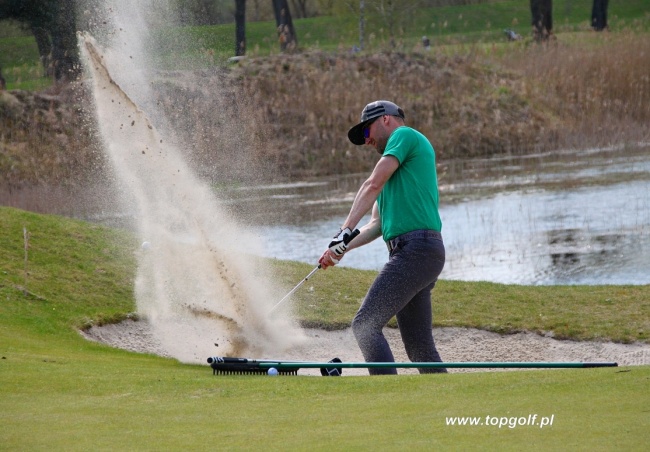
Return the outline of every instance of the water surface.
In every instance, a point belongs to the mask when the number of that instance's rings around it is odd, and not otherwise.
[[[618,148],[558,152],[531,156],[447,162],[440,158],[441,212],[447,261],[441,277],[447,279],[540,285],[575,284],[650,284],[650,147],[632,149]],[[330,238],[342,224],[358,187],[366,175],[306,181],[302,183],[242,187],[224,192],[222,196],[265,243],[265,256],[316,264]],[[347,255],[340,265],[363,269],[379,270],[388,258],[384,242],[378,240]]]

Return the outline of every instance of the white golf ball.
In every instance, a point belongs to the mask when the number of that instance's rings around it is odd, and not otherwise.
[[[148,250],[151,246],[150,242],[146,241],[144,241],[141,246],[142,249],[144,250]]]
[[[272,367],[268,369],[268,375],[273,376],[277,376],[278,374],[278,370],[275,368]]]

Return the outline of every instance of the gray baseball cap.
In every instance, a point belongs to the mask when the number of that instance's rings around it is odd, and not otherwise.
[[[403,119],[405,118],[404,112],[402,109],[392,102],[384,100],[377,100],[365,106],[361,114],[360,123],[351,128],[348,132],[348,137],[351,142],[356,145],[361,145],[365,144],[365,138],[363,132],[363,130],[367,123],[379,117],[386,115],[397,116]]]

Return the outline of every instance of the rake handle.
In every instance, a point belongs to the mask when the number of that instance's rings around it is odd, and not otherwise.
[[[340,363],[336,363],[336,367],[343,368],[582,368],[605,367],[616,367],[619,365],[615,362],[400,362],[344,362]],[[266,363],[259,363],[260,367],[274,367],[279,369],[283,368],[287,369],[292,368],[312,368],[331,367],[332,363],[304,362],[300,363],[278,362],[270,362]]]
[[[614,362],[336,362],[334,366],[338,368],[585,368],[608,367],[618,367],[618,363]],[[212,357],[208,359],[208,363],[216,365],[240,364],[247,365],[253,368],[260,368],[267,369],[273,367],[279,370],[285,369],[316,368],[326,368],[333,367],[333,363],[300,361],[249,360],[244,358],[222,358]]]

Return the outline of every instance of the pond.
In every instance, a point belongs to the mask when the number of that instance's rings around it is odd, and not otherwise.
[[[650,284],[650,147],[634,147],[555,152],[525,156],[446,162],[439,157],[441,212],[447,259],[441,278],[446,279],[532,285],[599,284]],[[265,245],[264,256],[301,261],[315,265],[326,245],[345,219],[357,189],[365,176],[358,175],[306,181],[292,184],[263,185],[222,190],[220,195],[240,219],[245,220]],[[346,255],[340,265],[361,269],[379,270],[388,258],[384,242],[378,240]]]

